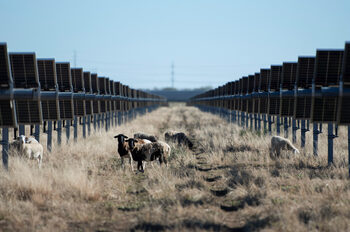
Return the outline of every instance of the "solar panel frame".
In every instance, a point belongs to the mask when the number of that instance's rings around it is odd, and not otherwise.
[[[8,89],[12,87],[13,87],[13,81],[11,71],[9,58],[7,48],[7,44],[5,43],[0,43],[0,85],[0,89]]]
[[[39,81],[36,57],[35,53],[9,53],[10,62],[13,81],[13,87],[17,88],[32,89],[36,89],[35,92],[40,92],[40,85]],[[27,99],[15,100],[15,109],[17,121],[18,125],[30,125],[41,124],[43,120],[42,115],[42,110],[40,100],[40,98],[36,99],[37,100]]]
[[[269,69],[261,69],[260,72],[260,91],[264,92],[268,92],[269,90],[270,74],[271,70]]]
[[[83,69],[81,68],[71,68],[71,75],[72,79],[73,91],[75,93],[81,92],[85,92],[84,83]]]
[[[5,43],[0,43],[0,89],[7,89],[11,90],[13,87],[13,82],[12,78],[9,58],[7,50],[7,44]],[[16,117],[15,104],[14,100],[9,99],[7,100],[0,100],[0,127],[4,128],[13,127],[17,127],[17,121]]]
[[[37,63],[39,80],[42,92],[43,91],[56,91],[57,85],[57,79],[56,68],[55,59],[51,58],[53,59],[37,59]]]
[[[342,50],[317,50],[316,55],[315,65],[315,69],[313,81],[315,86],[317,87],[338,86],[339,84],[340,76],[342,71],[343,57],[344,51]]]
[[[350,42],[346,42],[345,45],[343,58],[342,71],[341,80],[340,87],[342,91],[340,93],[338,107],[338,116],[337,123],[340,125],[350,125],[350,96],[344,94],[344,92],[349,92],[350,86]]]
[[[31,53],[30,52],[26,53],[9,53],[11,71],[12,75],[13,85],[14,88],[39,88],[40,86],[38,77],[38,73],[35,53]]]
[[[73,92],[72,82],[70,64],[69,62],[56,62],[56,74],[58,87],[60,92]]]
[[[280,85],[282,74],[282,65],[271,65],[271,69],[269,83],[269,90],[272,91],[279,91],[280,89]]]
[[[312,87],[312,85],[315,69],[315,57],[298,57],[298,61],[296,77],[296,84],[297,88],[300,88],[307,89]]]
[[[38,70],[38,74],[41,88],[41,91],[54,91],[56,92],[58,86],[57,83],[57,79],[56,66],[55,59],[51,58],[49,59],[37,59]],[[55,121],[60,120],[60,110],[58,98],[54,99],[56,100],[47,100],[41,99],[41,102],[43,121],[51,121],[51,120]]]
[[[296,62],[284,62],[282,66],[282,72],[281,83],[280,85],[281,89],[293,90],[295,86],[297,70],[298,63]]]

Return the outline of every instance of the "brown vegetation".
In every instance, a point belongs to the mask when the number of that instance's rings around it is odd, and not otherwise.
[[[38,169],[36,163],[20,157],[10,157],[9,172],[0,168],[0,231],[88,231],[147,230],[151,231],[170,230],[248,231],[261,230],[290,231],[348,231],[350,223],[350,186],[347,176],[347,143],[345,129],[340,128],[340,138],[335,139],[335,164],[327,168],[327,150],[326,135],[320,135],[319,147],[320,151],[319,157],[313,157],[311,148],[311,132],[308,133],[306,150],[300,150],[301,154],[295,155],[291,152],[284,152],[281,157],[272,160],[269,155],[270,137],[247,131],[235,125],[229,124],[216,116],[201,112],[196,108],[180,106],[174,106],[170,108],[161,108],[151,114],[141,117],[130,123],[114,129],[107,133],[96,133],[84,140],[54,148],[51,154],[45,153],[42,168]],[[136,132],[143,131],[163,139],[163,133],[168,130],[183,131],[194,139],[194,151],[170,142],[172,153],[169,159],[169,167],[155,165],[148,167],[144,173],[133,172],[128,168],[122,170],[117,148],[117,141],[113,139],[113,135],[121,133],[131,136]]]

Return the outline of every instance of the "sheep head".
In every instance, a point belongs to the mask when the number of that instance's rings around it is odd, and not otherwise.
[[[127,136],[122,134],[117,134],[119,135],[114,136],[114,138],[117,138],[119,143],[122,144],[124,143],[125,139],[129,139],[128,138]]]

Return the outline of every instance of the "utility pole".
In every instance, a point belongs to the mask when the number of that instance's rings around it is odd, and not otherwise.
[[[174,62],[172,62],[171,69],[171,78],[172,88],[174,88]]]

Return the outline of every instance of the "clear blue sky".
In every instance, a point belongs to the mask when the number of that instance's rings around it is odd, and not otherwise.
[[[73,66],[74,50],[77,55],[77,66],[121,82],[135,88],[149,88],[170,86],[171,61],[175,62],[175,88],[192,88],[210,85],[214,87],[253,73],[272,64],[280,64],[284,61],[295,61],[299,55],[314,55],[317,48],[343,48],[346,40],[350,40],[350,0],[293,0],[256,1],[212,0],[135,0],[88,1],[62,0],[58,1],[40,0],[0,0],[0,41],[7,42],[9,51],[35,51],[39,59],[53,57],[58,61],[70,61]]]

